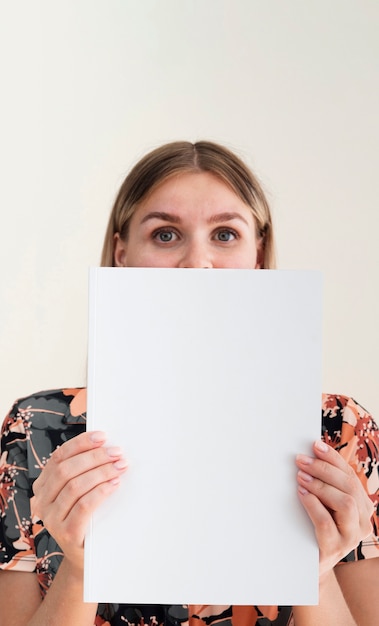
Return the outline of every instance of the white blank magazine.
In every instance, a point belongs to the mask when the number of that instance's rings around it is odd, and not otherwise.
[[[318,272],[282,271],[117,268],[103,268],[90,271],[90,302],[88,380],[88,430],[105,430],[109,445],[121,445],[130,465],[117,491],[93,514],[85,545],[85,597],[86,601],[138,604],[294,605],[318,603],[318,550],[311,524],[297,497],[295,454],[311,452],[311,443],[321,435],[321,276]]]

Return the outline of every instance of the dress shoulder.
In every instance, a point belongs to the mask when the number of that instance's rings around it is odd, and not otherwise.
[[[326,442],[340,451],[345,450],[343,454],[347,460],[352,460],[359,457],[361,461],[367,458],[367,454],[377,465],[379,450],[378,446],[379,440],[379,429],[372,415],[361,405],[357,401],[350,397],[342,395],[330,394],[323,394],[322,399],[322,434]],[[348,448],[349,454],[346,453]]]
[[[31,511],[31,502],[33,495],[32,486],[34,481],[40,473],[55,449],[67,440],[85,430],[85,406],[86,394],[85,389],[59,389],[39,392],[22,398],[16,401],[3,422],[1,430],[0,485],[0,569],[11,569],[21,571],[35,571],[42,576],[45,564],[42,552],[46,553],[46,533],[40,520],[34,518]]]
[[[86,408],[86,388],[64,388],[37,392],[19,399],[14,403],[10,411],[4,420],[2,427],[2,434],[9,428],[24,431],[28,428],[28,423],[31,422],[34,426],[43,428],[44,427],[53,426],[61,420],[65,423],[72,423],[80,420],[85,422]]]
[[[373,530],[371,535],[358,546],[355,550],[345,557],[344,561],[356,560],[373,557],[379,557],[379,429],[372,415],[354,399],[348,396],[331,394],[323,394],[322,401],[322,434],[325,441],[339,452],[354,470],[374,505],[374,513],[372,519]]]

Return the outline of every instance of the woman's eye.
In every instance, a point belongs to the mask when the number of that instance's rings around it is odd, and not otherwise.
[[[177,236],[176,235],[173,231],[166,230],[162,230],[155,233],[154,234],[154,239],[155,239],[162,243],[169,243],[173,241],[174,241]]]
[[[236,238],[236,234],[234,231],[228,230],[220,230],[216,235],[216,237],[219,241],[224,242],[228,242],[233,240]]]

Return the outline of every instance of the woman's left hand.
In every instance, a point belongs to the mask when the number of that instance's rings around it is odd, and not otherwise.
[[[315,458],[304,455],[297,455],[296,463],[299,470],[297,479],[299,497],[313,524],[320,552],[320,576],[333,569],[335,565],[351,551],[357,547],[359,543],[369,535],[372,530],[371,518],[374,510],[373,504],[354,470],[342,457],[337,451],[321,441],[316,441],[313,447]]]

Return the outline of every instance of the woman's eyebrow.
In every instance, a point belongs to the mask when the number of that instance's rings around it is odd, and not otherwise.
[[[248,221],[239,213],[237,212],[222,212],[224,213],[219,213],[214,215],[209,218],[209,223],[219,223],[229,221],[236,219],[240,220],[249,225]]]
[[[152,219],[158,219],[169,222],[174,223],[180,223],[181,221],[180,217],[176,216],[176,215],[165,212],[161,212],[155,211],[149,213],[145,215],[141,221],[141,225],[142,224]]]

